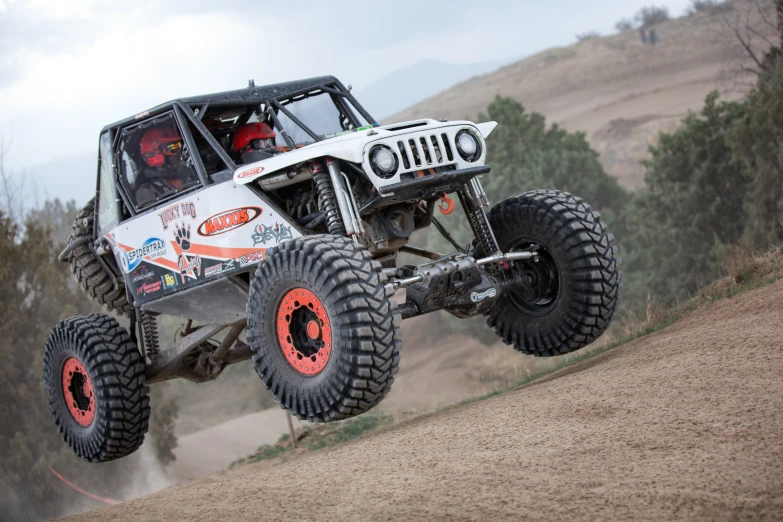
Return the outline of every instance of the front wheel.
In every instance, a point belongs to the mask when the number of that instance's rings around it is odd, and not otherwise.
[[[401,347],[400,316],[393,311],[394,302],[388,296],[381,277],[381,265],[372,260],[369,252],[343,237],[316,235],[285,242],[271,250],[252,280],[247,310],[248,315],[247,334],[257,372],[278,403],[298,418],[316,422],[339,420],[361,414],[379,403],[391,387],[398,368]]]
[[[517,290],[507,292],[487,314],[487,322],[507,344],[511,344],[520,352],[537,356],[553,356],[573,352],[593,342],[607,329],[618,303],[621,279],[613,238],[598,214],[579,198],[568,193],[552,190],[537,190],[510,197],[492,208],[488,217],[501,252],[532,250],[538,253],[535,260],[514,263],[515,278],[523,283]]]

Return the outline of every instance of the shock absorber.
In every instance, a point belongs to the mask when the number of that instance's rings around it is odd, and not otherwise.
[[[478,244],[483,252],[484,256],[489,256],[497,254],[499,250],[497,242],[486,215],[485,210],[488,202],[483,190],[477,180],[471,180],[471,183],[464,184],[457,192]]]
[[[159,338],[156,315],[145,311],[141,311],[141,325],[143,344],[146,356],[153,360],[159,352]]]
[[[327,228],[330,234],[344,236],[346,235],[346,230],[340,213],[335,194],[328,171],[322,162],[313,162],[312,166],[313,176],[317,194],[319,210],[323,212],[326,216],[326,222]]]

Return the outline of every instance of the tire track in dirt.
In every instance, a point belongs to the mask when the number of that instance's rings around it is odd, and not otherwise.
[[[668,328],[567,369],[554,378],[475,403],[428,415],[340,446],[325,449],[276,466],[251,465],[175,487],[139,499],[72,517],[68,520],[330,520],[444,519],[455,520],[545,519],[550,520],[780,520],[783,507],[783,280],[774,284],[718,302],[683,319]]]

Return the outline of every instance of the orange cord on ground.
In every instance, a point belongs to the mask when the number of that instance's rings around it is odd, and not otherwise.
[[[121,501],[92,494],[76,486],[70,482],[57,472],[50,466],[49,467],[50,472],[67,485],[78,492],[88,497],[111,505],[120,504]]]

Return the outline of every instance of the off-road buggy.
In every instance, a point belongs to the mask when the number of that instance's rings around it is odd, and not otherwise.
[[[298,81],[175,100],[103,128],[100,137],[96,194],[78,216],[60,259],[69,263],[77,281],[89,296],[130,322],[127,330],[113,316],[98,314],[71,318],[56,325],[44,350],[44,380],[56,425],[77,455],[97,463],[128,455],[142,444],[149,420],[148,384],[178,377],[198,382],[214,380],[228,364],[251,358],[261,379],[280,405],[302,420],[333,421],[361,414],[378,404],[390,389],[401,357],[400,320],[442,309],[460,318],[482,314],[504,341],[522,353],[544,356],[562,355],[590,344],[607,328],[617,303],[620,278],[611,235],[597,213],[575,195],[546,189],[513,195],[491,207],[478,178],[489,173],[485,140],[497,124],[427,119],[380,126],[336,77],[321,77]],[[469,248],[459,245],[437,219],[435,210],[450,213],[455,205],[447,195],[455,193],[476,238]],[[412,234],[433,224],[455,248],[455,253],[437,253],[409,245]],[[184,324],[175,343],[161,345],[155,317],[161,314],[182,318]],[[421,257],[419,265],[398,265],[400,253]]]

